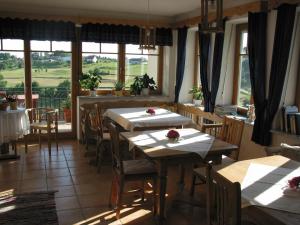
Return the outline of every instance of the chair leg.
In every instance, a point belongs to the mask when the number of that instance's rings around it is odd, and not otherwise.
[[[121,176],[119,183],[118,193],[117,196],[116,217],[118,219],[120,219],[120,212],[122,204],[122,197],[124,185],[124,180]]]
[[[97,148],[96,158],[97,168],[97,172],[100,173],[102,164],[103,156],[105,150],[105,146],[104,146],[103,142],[100,142],[100,143]]]
[[[154,216],[156,215],[157,211],[157,198],[156,194],[157,188],[157,179],[155,176],[153,179],[153,187],[152,185],[153,191],[153,212]]]
[[[50,156],[51,154],[51,131],[47,133],[49,134],[47,135],[48,137],[48,151]]]
[[[197,175],[193,174],[191,187],[190,192],[190,196],[194,196],[196,181],[196,176]]]
[[[41,150],[41,130],[39,130],[39,150]]]
[[[28,144],[27,135],[24,136],[25,148],[25,153],[29,152],[28,151]]]

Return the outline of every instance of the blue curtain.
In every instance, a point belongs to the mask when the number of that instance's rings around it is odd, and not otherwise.
[[[177,60],[176,77],[175,96],[175,103],[177,103],[179,98],[180,90],[182,85],[184,73],[185,66],[186,50],[187,29],[187,28],[188,27],[178,28],[178,34],[177,53]]]
[[[278,9],[277,17],[273,50],[271,69],[268,98],[265,113],[264,125],[262,131],[262,136],[259,143],[265,146],[269,145],[271,141],[271,134],[270,132],[275,115],[278,110],[282,94],[287,67],[289,56],[291,43],[295,17],[296,5],[282,4]]]
[[[138,26],[120,25],[98,24],[93,24],[89,23],[87,24],[83,24],[81,28],[81,41],[94,42],[110,43],[129,44],[139,44],[139,35],[140,29]],[[172,37],[172,30],[168,28],[158,28],[156,31],[156,44],[160,46],[172,46],[173,42]]]
[[[33,40],[40,40],[63,41],[74,41],[76,37],[75,32],[75,24],[70,22],[64,22],[46,21],[30,20],[14,19],[7,18],[3,19],[0,19],[0,38],[14,39]]]
[[[254,100],[256,120],[255,119],[252,136],[252,141],[258,143],[262,143],[263,131],[264,117],[266,101],[265,91],[266,81],[266,68],[265,70],[266,62],[266,47],[267,25],[267,12],[260,12],[256,13],[248,13],[248,48],[249,62],[250,76],[252,95]]]

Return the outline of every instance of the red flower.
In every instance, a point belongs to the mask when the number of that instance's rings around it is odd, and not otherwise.
[[[148,108],[150,109],[147,109],[146,113],[153,115],[155,114],[155,110],[152,108]]]
[[[172,130],[168,131],[168,132],[166,136],[169,138],[175,139],[180,137],[180,134],[175,130]]]
[[[300,176],[296,177],[295,177],[288,181],[290,189],[291,188],[298,188],[300,183]]]

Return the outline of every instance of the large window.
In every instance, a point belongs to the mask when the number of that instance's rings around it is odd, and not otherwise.
[[[24,104],[25,99],[24,92],[25,71],[24,70],[24,41],[20,40],[0,39],[0,92],[3,92],[7,94],[13,94],[18,95],[19,104]]]
[[[234,96],[233,103],[236,104],[241,107],[246,107],[250,104],[251,100],[251,87],[249,67],[248,48],[247,39],[248,35],[247,26],[246,24],[242,24],[237,26],[236,48],[235,69],[235,73]]]
[[[64,119],[63,114],[63,108],[67,102],[65,101],[70,101],[71,91],[71,42],[42,41],[30,41],[31,51],[31,66],[33,102],[33,106],[56,108],[60,110],[59,117],[60,121]]]
[[[82,72],[85,73],[89,71],[99,70],[102,78],[102,83],[100,84],[100,88],[105,89],[112,89],[115,83],[118,79],[118,44],[99,43],[87,42],[82,42]]]
[[[146,72],[151,78],[152,76],[157,84],[158,78],[158,48],[157,46],[155,50],[143,50],[139,49],[139,45],[133,45],[127,44],[125,50],[125,83],[126,87],[129,87],[132,83],[134,79],[135,76],[140,76],[145,74]]]

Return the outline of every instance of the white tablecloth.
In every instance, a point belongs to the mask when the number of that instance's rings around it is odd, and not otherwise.
[[[193,152],[199,154],[201,158],[205,158],[212,145],[214,142],[215,138],[207,134],[202,133],[195,129],[190,128],[186,129],[177,129],[180,135],[179,140],[174,142],[169,140],[166,136],[169,130],[144,131],[138,132],[125,132],[121,134],[128,139],[130,143],[130,148],[136,146],[144,146],[158,150],[161,149],[168,149],[189,152]]]
[[[30,128],[30,123],[27,115],[26,114],[25,109],[19,109],[17,110],[0,111],[0,144],[6,143],[12,141],[12,140],[16,140],[29,132]]]
[[[159,108],[153,108],[155,111],[155,115],[151,115],[146,112],[148,108],[139,107],[141,108],[121,108],[109,109],[103,114],[116,122],[124,128],[124,129],[132,131],[136,128],[159,127],[165,127],[184,126],[192,124],[193,122],[191,119],[165,109]]]

